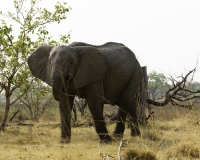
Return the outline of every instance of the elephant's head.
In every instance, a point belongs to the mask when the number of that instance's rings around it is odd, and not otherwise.
[[[51,86],[52,86],[52,90],[54,97],[58,102],[63,95],[63,92],[67,93],[68,89],[66,88],[70,87],[73,89],[81,88],[91,83],[99,80],[103,78],[107,70],[108,66],[108,62],[105,56],[98,50],[92,47],[80,47],[58,46],[42,45],[35,50],[28,59],[28,64],[30,69],[32,73],[35,77],[39,78]]]

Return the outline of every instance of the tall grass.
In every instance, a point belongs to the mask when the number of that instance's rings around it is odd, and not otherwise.
[[[70,144],[59,144],[60,133],[60,129],[58,125],[59,121],[59,116],[57,111],[51,111],[40,119],[40,123],[32,122],[35,126],[18,126],[16,125],[8,126],[6,132],[0,132],[0,159],[37,159],[44,160],[48,159],[57,160],[94,160],[101,159],[98,146],[98,136],[96,135],[94,127],[76,127],[72,128],[72,138]],[[155,113],[154,118],[149,121],[145,126],[141,126],[141,137],[130,137],[130,130],[126,128],[124,135],[124,140],[126,140],[127,144],[121,148],[121,153],[120,153],[122,160],[127,159],[137,159],[135,160],[146,159],[152,160],[156,159],[160,160],[171,159],[189,159],[200,159],[200,115],[199,110],[192,111],[170,106],[162,108],[154,108]],[[103,155],[111,155],[110,159],[118,160],[118,150],[120,141],[114,141],[110,144],[100,144],[100,150]],[[108,124],[108,130],[111,134],[115,126],[114,124]]]

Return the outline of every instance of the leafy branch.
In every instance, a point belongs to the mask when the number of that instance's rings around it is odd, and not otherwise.
[[[68,34],[68,36],[64,35],[59,38],[61,39],[57,41],[48,36],[49,32],[45,29],[46,25],[54,22],[59,23],[66,18],[66,14],[70,8],[66,6],[68,3],[63,3],[57,2],[54,7],[55,8],[53,12],[49,11],[48,9],[39,7],[40,0],[13,0],[14,3],[15,13],[10,12],[4,13],[0,11],[0,16],[9,18],[14,21],[15,29],[19,26],[19,31],[18,36],[14,37],[13,29],[13,25],[7,25],[6,20],[0,18],[0,53],[0,91],[5,93],[6,104],[5,109],[5,114],[1,124],[0,129],[4,130],[10,108],[10,106],[14,104],[24,96],[29,89],[33,79],[32,75],[29,70],[26,62],[29,55],[35,48],[42,43],[49,42],[53,43],[55,45],[59,45],[59,43],[66,43],[70,37]],[[35,41],[32,40],[32,36],[37,36]]]

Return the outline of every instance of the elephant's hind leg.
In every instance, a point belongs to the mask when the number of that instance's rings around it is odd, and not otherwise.
[[[138,124],[137,107],[137,103],[136,94],[140,85],[139,81],[136,81],[137,78],[138,77],[133,75],[131,76],[135,78],[130,78],[130,83],[128,84],[127,85],[123,93],[121,94],[119,104],[118,103],[119,107],[118,120],[114,133],[115,134],[123,134],[125,128],[125,124],[124,123],[126,119],[127,115],[131,122],[131,136],[140,135],[140,132]]]
[[[137,108],[137,100],[135,99],[130,106],[128,111],[129,121],[131,132],[131,136],[135,136],[140,135],[140,132],[138,123]]]
[[[127,110],[124,110],[124,107],[123,109],[119,108],[118,114],[116,127],[113,133],[113,136],[116,138],[122,138],[123,136],[123,135],[125,128],[125,123],[127,114]]]
[[[135,98],[133,97],[132,99],[127,97],[130,97],[127,95],[128,96],[124,96],[124,98],[122,98],[119,104],[118,120],[117,123],[116,127],[114,131],[114,135],[118,136],[119,134],[122,137],[123,134],[125,129],[125,123],[127,117],[129,120],[131,132],[131,136],[141,135],[140,134],[139,125],[138,125],[137,108],[137,102]]]

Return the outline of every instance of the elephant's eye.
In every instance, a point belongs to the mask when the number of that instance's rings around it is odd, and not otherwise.
[[[74,62],[70,62],[70,65],[74,64],[72,63]]]

